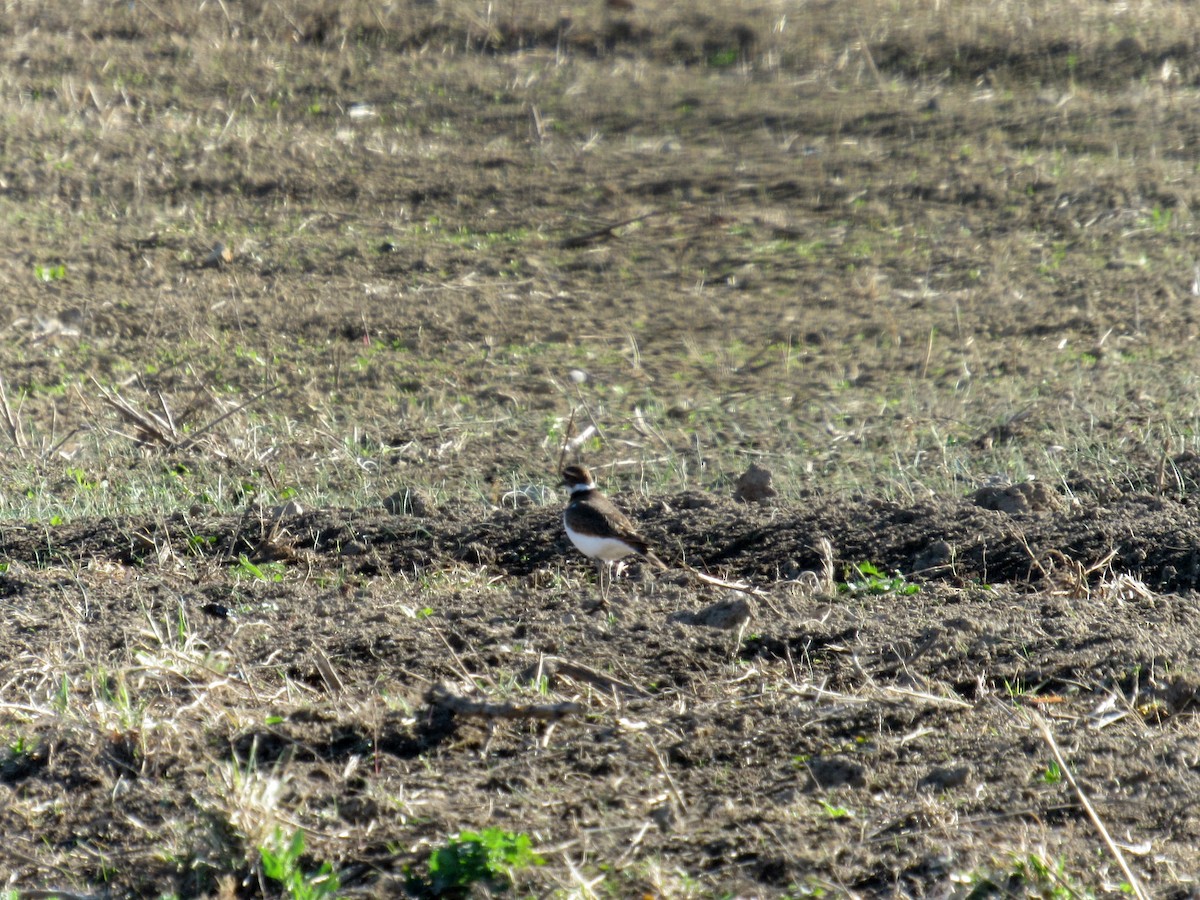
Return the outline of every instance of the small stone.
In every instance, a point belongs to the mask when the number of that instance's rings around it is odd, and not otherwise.
[[[677,820],[675,812],[670,803],[662,803],[650,811],[650,816],[658,826],[662,832],[671,832],[675,827]]]
[[[1010,515],[1021,515],[1033,512],[1054,511],[1061,508],[1061,501],[1053,490],[1043,483],[1030,481],[1009,485],[986,485],[980,488],[971,495],[972,502],[985,509],[1000,511]]]
[[[811,787],[824,790],[845,786],[860,788],[866,786],[865,769],[862,765],[837,756],[828,758],[817,758],[809,761],[807,767],[811,782]]]
[[[935,790],[945,790],[961,786],[965,784],[971,773],[970,767],[966,765],[958,766],[943,766],[932,769],[919,783],[919,787]]]
[[[734,499],[743,502],[752,502],[765,503],[771,498],[777,496],[777,492],[772,486],[772,475],[771,471],[755,463],[738,478],[737,486],[734,492]]]
[[[201,262],[201,267],[221,267],[230,263],[233,261],[233,252],[227,245],[222,242],[218,242],[213,245],[205,259]]]
[[[276,506],[271,509],[271,517],[276,520],[288,516],[295,516],[303,514],[304,510],[302,506],[294,500],[289,500],[286,502]]]
[[[753,615],[753,605],[744,597],[739,596],[731,600],[719,601],[697,612],[679,611],[669,616],[669,621],[688,626],[700,626],[732,631],[742,627]]]
[[[234,610],[223,604],[213,602],[209,602],[201,606],[201,611],[205,614],[215,618],[224,620],[237,618]]]
[[[752,609],[748,600],[742,596],[734,599],[723,601],[713,604],[696,614],[696,624],[724,630],[733,630],[739,628],[747,622],[752,617]]]
[[[395,515],[408,515],[420,518],[429,517],[432,513],[432,502],[424,492],[411,488],[401,488],[383,500],[383,506],[386,511]]]
[[[697,510],[713,508],[716,504],[712,496],[706,492],[695,490],[686,490],[674,498],[674,508],[682,510]],[[671,508],[663,501],[662,506],[665,513],[670,514]]]
[[[935,540],[914,556],[911,565],[911,570],[914,574],[927,572],[940,569],[949,565],[953,558],[953,549],[949,543],[944,540]]]

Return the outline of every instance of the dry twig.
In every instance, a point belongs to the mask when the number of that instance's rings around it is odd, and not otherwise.
[[[688,809],[687,805],[667,766],[666,762],[650,735],[643,733],[650,750],[672,796],[681,812],[686,813]]]
[[[0,380],[0,413],[2,417],[0,421],[18,453],[23,457],[25,455],[26,445],[19,424],[19,416],[15,415],[9,405],[7,398],[7,388],[2,377]]]
[[[345,692],[345,686],[329,659],[321,649],[313,645],[313,660],[320,674],[328,692],[335,695]]]
[[[1027,714],[1048,745],[1060,770],[1071,786],[1089,818],[1097,830],[1105,845],[1124,875],[1133,894],[1139,900],[1148,900],[1148,895],[1129,866],[1122,852],[1113,840],[1106,827],[1074,776],[1063,755],[1044,717],[1031,709]]]
[[[767,599],[766,592],[744,581],[729,581],[701,572],[688,564],[681,562],[679,566],[688,572],[701,583],[744,593],[756,597]],[[782,614],[779,610],[775,610],[778,614]]]
[[[278,389],[279,385],[275,384],[257,394],[197,429],[180,445],[180,449],[185,449],[195,444],[198,439],[218,424],[248,407]]]
[[[633,217],[595,229],[585,233],[564,238],[559,241],[559,248],[564,249],[574,249],[583,247],[598,240],[614,237],[613,233],[616,229],[648,219],[658,214],[658,210]]]
[[[158,443],[169,450],[176,446],[176,436],[171,423],[152,412],[143,412],[137,409],[119,395],[109,390],[99,383],[95,378],[91,376],[90,380],[99,393],[102,400],[117,411],[120,416],[138,428],[142,440]]]
[[[92,376],[91,381],[103,401],[117,411],[120,416],[138,429],[138,439],[151,443],[156,443],[169,450],[185,450],[191,448],[208,432],[218,424],[248,407],[278,389],[279,385],[273,385],[186,435],[182,434],[176,424],[175,418],[161,392],[158,397],[162,411],[162,415],[148,410],[140,410],[115,392],[104,387]]]
[[[538,664],[527,671],[526,675],[531,679],[538,673],[548,676],[562,676],[591,685],[606,693],[618,692],[643,699],[652,695],[634,685],[598,671],[580,663],[556,657],[544,657]]]

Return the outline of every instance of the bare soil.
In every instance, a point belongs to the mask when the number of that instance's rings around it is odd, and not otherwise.
[[[156,16],[86,8],[77,23],[25,8],[7,24],[0,80],[7,135],[0,157],[1,376],[9,410],[0,532],[0,887],[88,896],[279,896],[258,855],[274,828],[305,833],[304,869],[332,862],[345,896],[404,896],[434,850],[465,829],[528,834],[545,864],[512,873],[517,894],[532,896],[1065,896],[1134,890],[1160,897],[1194,896],[1200,872],[1200,728],[1195,717],[1200,643],[1200,448],[1196,444],[1194,77],[1170,28],[1131,38],[997,41],[985,30],[860,29],[831,6],[812,7],[813,33],[790,43],[775,7],[599,6],[557,20],[515,4],[495,20],[449,3],[392,10],[164,4]],[[712,628],[703,611],[737,598],[676,568],[663,575],[632,564],[601,608],[591,567],[564,539],[556,487],[562,442],[592,423],[600,430],[570,454],[594,467],[665,558],[756,586],[748,621]],[[779,495],[761,504],[734,501],[735,477],[753,462],[772,470]]]

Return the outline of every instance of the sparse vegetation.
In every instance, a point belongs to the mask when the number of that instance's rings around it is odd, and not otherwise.
[[[38,264],[34,266],[34,272],[37,279],[43,282],[49,282],[63,280],[66,276],[66,268],[63,264],[48,266]]]
[[[419,874],[410,869],[406,888],[412,896],[433,898],[464,895],[472,885],[479,884],[494,892],[505,892],[511,887],[513,873],[525,868],[544,864],[544,860],[534,852],[528,835],[512,833],[490,827],[479,832],[465,831],[447,840],[444,846],[434,850],[426,863],[427,873]]]
[[[324,862],[315,872],[304,872],[301,862],[305,844],[303,831],[297,829],[289,840],[278,827],[274,832],[269,846],[263,846],[260,850],[263,874],[268,878],[278,882],[285,894],[294,900],[319,900],[336,897],[341,882],[329,862]]]
[[[861,562],[847,567],[844,581],[838,584],[838,591],[853,594],[867,594],[871,595],[892,594],[907,596],[919,592],[920,586],[907,580],[900,572],[889,576],[876,566],[868,562]]]
[[[1096,892],[1085,886],[1070,871],[1062,859],[1048,859],[1039,852],[1031,852],[1026,855],[1013,856],[1008,872],[993,875],[975,874],[963,880],[968,887],[965,896],[974,900],[996,896],[1012,896],[1038,898],[1045,900],[1086,900],[1097,896]],[[1132,893],[1126,885],[1118,890],[1122,893]]]
[[[1145,895],[1117,859],[1164,897],[1196,883],[1195,756],[1180,739],[1194,710],[1200,420],[1197,415],[1194,106],[1200,9],[1184,3],[850,1],[804,7],[720,1],[547,4],[281,2],[229,4],[169,0],[152,4],[12,4],[2,23],[11,51],[0,63],[0,223],[10,255],[0,320],[0,826],[9,893],[180,897],[462,895],[503,888],[534,896]],[[565,447],[599,472],[667,558],[697,572],[627,570],[608,608],[592,610],[592,573],[560,537],[556,470]],[[775,495],[734,503],[734,484],[752,462],[772,470]],[[1048,763],[1028,715],[1051,712],[1065,754]],[[696,572],[753,583],[739,606]]]

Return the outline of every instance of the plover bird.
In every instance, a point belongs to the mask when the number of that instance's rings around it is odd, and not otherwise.
[[[628,555],[638,555],[659,568],[665,569],[666,565],[650,550],[647,542],[638,532],[631,520],[597,488],[589,471],[583,466],[571,465],[562,472],[563,484],[570,491],[570,498],[563,515],[564,526],[567,534],[574,546],[597,563],[602,599],[607,600],[606,574],[611,585],[611,566]]]

